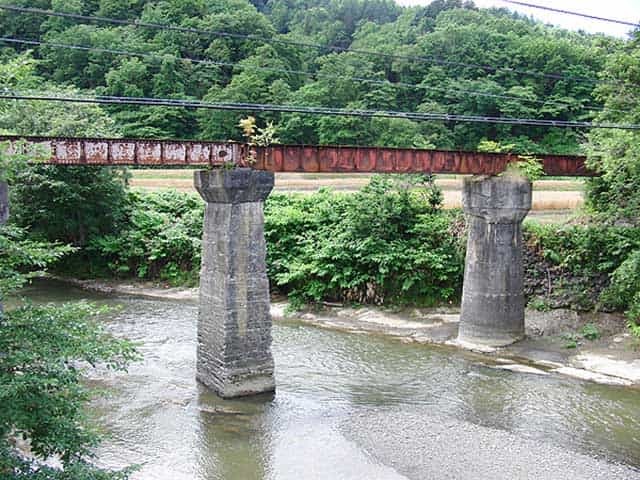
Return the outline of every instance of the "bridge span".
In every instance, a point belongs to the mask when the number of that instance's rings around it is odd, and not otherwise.
[[[45,137],[5,137],[0,139],[15,144],[21,140],[29,144],[42,146],[46,163],[61,165],[123,165],[160,166],[175,168],[194,166],[221,166],[227,163],[274,172],[325,173],[424,173],[447,174],[477,174],[494,175],[504,171],[508,163],[517,161],[519,157],[513,154],[359,146],[276,145],[261,147],[232,142],[182,141],[160,140]],[[542,161],[546,175],[561,176],[594,176],[585,165],[585,157],[565,155],[536,155]]]
[[[271,326],[269,284],[267,273],[263,205],[274,185],[274,172],[409,173],[413,172],[475,174],[464,181],[463,206],[466,215],[468,235],[458,343],[462,346],[474,348],[500,347],[524,338],[524,308],[521,223],[531,207],[531,181],[516,175],[496,176],[511,162],[519,159],[514,155],[451,151],[401,149],[393,148],[276,145],[257,147],[245,144],[190,141],[25,137],[0,137],[11,142],[13,152],[36,144],[43,147],[46,163],[57,165],[130,165],[176,167],[205,166],[194,172],[194,186],[206,203],[203,228],[198,327],[197,378],[224,398],[274,391],[275,387],[273,358],[271,352]],[[589,176],[584,157],[540,155],[548,175]],[[0,182],[0,225],[6,221],[9,206],[6,183]],[[233,168],[209,168],[228,165]]]

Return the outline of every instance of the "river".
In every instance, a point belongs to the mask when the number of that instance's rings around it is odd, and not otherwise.
[[[277,386],[276,395],[239,400],[221,400],[194,381],[197,305],[191,302],[176,302],[91,294],[58,282],[38,281],[24,293],[35,302],[55,302],[88,299],[116,309],[103,319],[110,331],[140,343],[143,360],[131,366],[127,374],[101,371],[88,379],[100,392],[93,404],[94,415],[108,437],[98,451],[98,464],[116,468],[138,463],[137,480],[370,479],[439,479],[610,478],[640,479],[640,392],[636,389],[598,385],[559,376],[542,376],[497,370],[481,363],[478,356],[449,348],[409,344],[379,336],[338,332],[304,325],[293,320],[275,323],[273,331]]]

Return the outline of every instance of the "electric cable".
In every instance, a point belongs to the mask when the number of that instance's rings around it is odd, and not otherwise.
[[[468,68],[482,69],[489,72],[525,75],[556,80],[562,80],[594,84],[607,83],[607,81],[586,77],[560,74],[556,73],[546,73],[507,67],[502,67],[449,60],[433,56],[421,56],[390,54],[372,50],[354,49],[350,47],[329,46],[312,43],[275,38],[269,38],[252,34],[242,34],[217,30],[210,30],[148,22],[135,21],[99,16],[94,16],[63,12],[56,12],[51,10],[29,7],[21,7],[13,5],[0,5],[0,9],[13,12],[48,16],[94,22],[107,23],[124,26],[129,26],[163,30],[177,31],[185,33],[258,41],[267,44],[277,43],[308,48],[313,48],[323,51],[348,52],[360,55],[374,56],[389,59],[395,59],[408,60],[414,62],[431,63]]]
[[[313,107],[290,105],[281,105],[254,103],[218,103],[195,100],[183,100],[163,98],[141,97],[104,96],[88,97],[74,97],[45,94],[30,94],[10,93],[0,93],[0,99],[13,100],[53,101],[96,104],[119,105],[160,106],[184,108],[260,112],[295,113],[319,115],[392,118],[426,121],[432,120],[443,121],[483,123],[564,128],[592,128],[634,130],[640,130],[640,124],[597,123],[577,121],[571,121],[466,115],[434,113],[425,113],[394,111],[358,110],[351,110],[323,107]]]
[[[621,20],[602,17],[561,9],[525,2],[513,0],[500,0],[506,3],[511,4],[558,13],[586,18],[601,21],[619,24],[629,26],[636,28],[640,28],[640,24]]]
[[[569,108],[573,103],[560,100],[544,100],[519,97],[511,95],[497,94],[466,89],[454,89],[446,87],[437,87],[420,84],[414,84],[402,82],[392,82],[385,80],[372,79],[363,77],[329,74],[318,72],[308,72],[299,70],[268,67],[242,65],[238,62],[227,62],[204,59],[198,59],[170,54],[136,52],[125,50],[48,42],[7,37],[0,37],[1,42],[34,46],[56,48],[135,57],[163,60],[168,56],[174,60],[185,61],[197,64],[238,68],[245,70],[253,70],[306,76],[310,78],[320,78],[342,80],[399,88],[434,91],[446,93],[462,93],[467,95],[518,101],[542,105],[554,104]],[[609,111],[629,114],[629,110],[620,110],[587,104],[580,106],[586,110],[597,111]]]

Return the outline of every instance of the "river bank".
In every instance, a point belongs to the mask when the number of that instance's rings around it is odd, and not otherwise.
[[[496,349],[457,344],[456,339],[460,312],[454,307],[427,309],[395,309],[368,307],[354,308],[328,305],[319,310],[287,313],[287,301],[281,298],[273,298],[271,312],[274,322],[298,322],[323,328],[360,334],[384,335],[406,343],[439,345],[443,348],[463,348],[478,354],[478,360],[495,369],[538,375],[562,375],[601,384],[640,388],[640,352],[637,340],[627,332],[623,315],[612,313],[578,312],[566,309],[543,311],[526,309],[526,339],[511,346]],[[195,303],[198,297],[198,288],[167,287],[149,282],[132,282],[97,280],[82,280],[54,277],[59,280],[92,292]],[[599,338],[592,340],[581,338],[579,334],[585,325],[596,325]]]

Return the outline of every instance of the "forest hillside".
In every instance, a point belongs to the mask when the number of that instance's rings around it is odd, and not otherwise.
[[[69,15],[53,16],[31,11],[0,9],[0,28],[5,38],[0,44],[0,60],[22,64],[30,75],[0,79],[0,88],[23,92],[29,91],[181,99],[410,112],[440,113],[519,118],[591,121],[603,112],[594,93],[608,57],[624,49],[625,40],[562,30],[501,9],[479,9],[469,0],[436,0],[425,7],[402,8],[391,0],[106,0],[0,0],[0,5],[51,10]],[[483,139],[514,145],[515,151],[580,154],[584,131],[486,123],[418,122],[401,118],[373,118],[257,113],[259,126],[271,121],[277,126],[277,136],[282,143],[373,145],[474,150]],[[89,132],[120,136],[158,138],[242,139],[237,121],[248,113],[195,109],[117,105],[100,107],[109,117],[101,128],[92,127]],[[33,121],[24,122],[28,108],[44,109],[22,103],[18,114],[0,116],[0,132],[26,134],[48,134],[53,132]],[[27,44],[5,39],[40,42]]]

